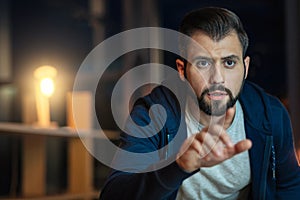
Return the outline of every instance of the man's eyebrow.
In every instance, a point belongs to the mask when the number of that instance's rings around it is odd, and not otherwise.
[[[198,60],[206,60],[212,62],[213,60],[213,58],[204,56],[197,56],[195,57],[194,57],[190,60],[193,62],[197,61]]]
[[[191,63],[195,63],[193,62],[200,60],[205,60],[212,63],[214,62],[214,59],[210,57],[204,56],[196,56],[191,59]],[[240,61],[240,57],[236,55],[232,54],[234,55],[225,56],[227,57],[223,57],[220,59],[224,61],[229,60],[233,60]]]
[[[228,56],[221,58],[223,60],[236,60],[240,61],[240,57],[236,55],[232,55]]]

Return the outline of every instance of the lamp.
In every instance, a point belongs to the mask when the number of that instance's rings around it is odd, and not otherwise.
[[[39,67],[34,71],[35,83],[35,94],[37,113],[37,125],[43,127],[49,127],[51,126],[50,113],[50,108],[49,99],[52,95],[53,94],[55,89],[54,79],[57,75],[57,71],[54,67],[46,65],[44,66]]]

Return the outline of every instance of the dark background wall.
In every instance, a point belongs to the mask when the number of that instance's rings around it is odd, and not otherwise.
[[[25,1],[19,0],[12,0],[10,5],[11,7],[12,59],[12,81],[16,86],[20,94],[30,87],[29,81],[32,76],[32,71],[37,67],[44,64],[49,64],[57,67],[59,71],[58,83],[58,87],[55,95],[52,100],[56,105],[53,109],[59,110],[59,112],[52,111],[53,116],[60,125],[65,125],[64,115],[61,116],[54,113],[63,113],[64,109],[64,105],[60,105],[57,101],[62,98],[65,92],[71,90],[75,75],[81,63],[87,55],[94,47],[92,35],[93,28],[89,19],[88,1],[82,0],[71,1],[45,0],[29,0]],[[285,41],[285,18],[284,1],[276,0],[251,1],[247,0],[240,1],[226,0],[213,1],[203,0],[177,1],[165,0],[163,1],[157,1],[157,8],[160,22],[160,26],[177,30],[179,25],[180,19],[189,11],[204,6],[220,6],[228,8],[236,12],[243,21],[250,38],[250,44],[248,53],[251,57],[251,63],[249,79],[261,85],[269,92],[277,96],[283,97],[287,96],[286,74]],[[105,31],[105,35],[104,39],[128,28],[147,26],[146,20],[140,21],[135,17],[133,25],[129,27],[125,27],[123,17],[124,11],[123,7],[126,1],[116,0],[114,1],[106,1],[106,15],[103,21]],[[11,120],[21,121],[20,107],[16,106],[14,111],[17,115],[13,115]],[[132,1],[138,9],[143,6],[143,1]],[[173,58],[166,57],[165,62],[172,66],[174,65]],[[121,62],[119,68],[123,67]]]

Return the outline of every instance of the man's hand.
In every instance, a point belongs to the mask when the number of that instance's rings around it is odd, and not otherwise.
[[[185,140],[177,157],[176,161],[179,166],[184,170],[188,172],[192,172],[202,167],[210,167],[218,164],[234,156],[251,148],[252,144],[250,140],[246,139],[233,144],[229,136],[226,131],[222,126],[218,125],[214,125],[202,129],[201,132],[194,135]]]

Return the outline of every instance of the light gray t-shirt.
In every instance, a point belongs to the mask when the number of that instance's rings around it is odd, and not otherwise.
[[[249,193],[250,181],[250,164],[248,150],[235,156],[213,167],[201,168],[199,172],[188,178],[184,181],[177,194],[177,200],[213,199],[215,200],[220,199],[233,200],[242,199],[246,199]],[[246,138],[245,133],[243,112],[240,104],[237,100],[236,107],[236,113],[233,121],[230,127],[226,130],[234,144],[235,143]],[[186,108],[186,119],[188,136],[199,132],[204,127],[188,112],[188,108]]]

